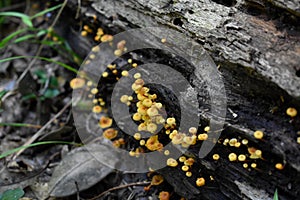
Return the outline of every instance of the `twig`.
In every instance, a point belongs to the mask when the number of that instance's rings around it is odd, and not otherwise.
[[[133,186],[141,186],[150,184],[150,182],[138,182],[134,183],[131,183],[124,185],[117,186],[109,189],[92,198],[87,200],[97,200],[95,199],[99,198],[104,195],[112,191],[121,189]]]
[[[51,119],[38,131],[24,144],[24,146],[29,145],[31,144],[43,134],[43,131],[63,113],[72,103],[72,101],[70,101]],[[14,160],[26,149],[22,149],[16,153],[13,157],[12,160]]]
[[[62,5],[62,6],[58,12],[58,13],[55,18],[51,25],[49,26],[48,30],[54,29],[53,28],[56,24],[59,18],[62,13],[62,12],[66,5],[68,0],[65,0]],[[21,81],[25,76],[34,64],[35,63],[37,59],[35,58],[33,58],[26,69],[24,71],[20,76],[17,81],[17,84],[18,86]],[[43,42],[39,47],[36,54],[34,55],[37,57],[39,57],[41,53],[44,46]],[[42,40],[43,41],[45,41],[47,39],[47,35],[45,35]]]

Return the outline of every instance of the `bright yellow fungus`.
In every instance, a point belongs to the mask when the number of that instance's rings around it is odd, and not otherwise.
[[[168,125],[173,126],[171,125],[176,125],[176,121],[175,118],[171,117],[173,118],[167,118],[167,121],[166,121]]]
[[[101,37],[101,42],[111,42],[113,40],[113,36],[111,35],[106,34]]]
[[[112,128],[108,128],[110,129],[106,129],[103,133],[103,137],[107,139],[113,139],[117,136],[118,132],[118,131]]]
[[[103,75],[101,76],[105,78],[108,77],[109,73],[108,75],[108,72],[104,72],[101,74]]]
[[[161,143],[159,143],[158,138],[158,137],[156,134],[155,136],[151,136],[150,139],[149,137],[145,145],[149,150],[154,151],[161,149],[162,147]]]
[[[242,162],[246,160],[246,156],[242,154],[241,153],[238,157],[238,160]]]
[[[228,157],[229,159],[229,161],[236,161],[237,159],[237,155],[234,153],[230,153]]]
[[[158,198],[160,199],[158,200],[169,200],[170,199],[170,195],[169,192],[165,191],[161,191],[159,194]]]
[[[171,158],[170,157],[167,161],[167,165],[171,167],[175,167],[179,164],[178,163],[175,159]]]
[[[170,153],[170,151],[169,150],[165,150],[164,153],[164,155],[168,156]]]
[[[297,110],[294,108],[290,107],[286,110],[286,114],[290,116],[291,117],[295,117],[297,114]]]
[[[243,166],[244,168],[248,168],[248,164],[246,163],[244,163]]]
[[[182,162],[186,161],[186,157],[185,156],[181,156],[180,158],[179,156],[179,161]]]
[[[201,177],[202,178],[197,178],[196,183],[197,186],[200,187],[205,185],[205,179]]]
[[[140,145],[143,146],[144,146],[146,142],[144,141],[146,140],[140,140]]]
[[[122,76],[127,77],[129,74],[130,73],[126,70],[123,70],[121,73]]]
[[[213,160],[219,160],[220,157],[219,154],[214,154],[213,156]]]
[[[135,79],[137,79],[141,78],[141,74],[139,73],[135,73],[134,76]]]
[[[194,134],[198,133],[197,132],[197,128],[195,127],[190,127],[189,129],[189,133]]]
[[[247,139],[243,139],[242,142],[243,145],[247,145],[248,144],[248,140]]]
[[[185,172],[189,170],[189,167],[185,165],[183,165],[181,169],[183,170],[181,171],[185,171]]]
[[[208,139],[208,134],[204,133],[203,134],[199,134],[198,136],[198,140],[203,140],[201,141],[206,140]]]
[[[77,89],[82,88],[85,84],[85,80],[81,78],[75,78],[71,80],[70,83],[70,87],[73,89]]]
[[[92,112],[96,113],[100,113],[102,111],[102,107],[101,107],[97,105],[93,107]]]
[[[157,125],[154,123],[150,123],[148,124],[147,125],[147,131],[149,131],[151,133],[155,133],[157,129]]]
[[[141,138],[141,134],[139,133],[135,133],[133,137],[137,140],[140,140]]]
[[[133,120],[136,121],[140,121],[142,117],[143,116],[139,113],[135,113],[133,116]]]
[[[98,89],[97,88],[93,88],[92,90],[91,88],[91,93],[95,95],[96,94],[98,93]]]
[[[151,107],[152,105],[152,100],[150,99],[145,98],[142,103],[143,105],[147,107]]]
[[[190,171],[186,172],[186,176],[189,177],[193,176],[192,175],[192,172],[188,172]]]
[[[284,169],[284,165],[281,163],[277,163],[276,165],[275,163],[275,168],[279,170],[283,170]]]
[[[254,132],[254,137],[257,139],[262,139],[264,135],[264,133],[262,131],[258,130]]]
[[[210,127],[208,126],[207,125],[204,129],[205,132],[209,132],[210,131]]]
[[[113,119],[112,121],[112,119],[108,117],[102,116],[100,119],[99,124],[101,128],[107,128],[111,126],[112,124]]]
[[[251,166],[252,168],[256,168],[257,166],[257,164],[256,163],[252,163]]]

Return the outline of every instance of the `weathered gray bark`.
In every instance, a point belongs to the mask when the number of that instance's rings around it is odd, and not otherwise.
[[[82,8],[82,13],[97,13],[99,19],[103,25],[114,31],[126,30],[135,27],[143,27],[154,26],[171,28],[182,32],[195,39],[207,49],[212,57],[220,66],[220,71],[224,79],[228,100],[228,112],[225,129],[222,134],[223,137],[238,137],[247,138],[267,155],[264,169],[249,172],[225,159],[217,163],[210,159],[198,160],[198,164],[208,174],[212,174],[217,186],[212,188],[195,188],[192,181],[184,176],[179,169],[164,169],[160,171],[174,187],[177,193],[191,199],[271,199],[276,187],[279,189],[279,199],[296,199],[300,196],[299,175],[300,167],[299,146],[296,142],[296,131],[300,129],[300,121],[299,117],[291,121],[285,114],[285,109],[290,105],[299,108],[300,90],[300,3],[296,0],[287,1],[279,0],[272,1],[240,0],[223,3],[216,3],[222,1],[188,0],[120,0],[116,1],[104,0],[98,0]],[[252,133],[258,129],[264,129],[266,134],[265,140],[259,142],[253,138]],[[274,170],[274,162],[283,160],[287,162],[286,168],[282,171]],[[210,120],[205,111],[203,110],[203,120]],[[75,10],[77,0],[69,6]],[[279,101],[282,96],[284,102]],[[216,149],[223,148],[217,146]]]

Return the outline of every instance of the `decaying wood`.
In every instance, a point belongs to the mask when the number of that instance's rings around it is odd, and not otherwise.
[[[271,199],[276,187],[279,191],[279,199],[296,199],[300,196],[299,175],[300,167],[299,146],[296,142],[297,133],[300,129],[300,117],[291,120],[285,113],[286,108],[291,105],[300,110],[300,24],[300,3],[296,0],[289,1],[277,0],[273,1],[241,0],[234,1],[178,0],[120,0],[116,1],[98,0],[81,8],[82,16],[89,12],[97,14],[100,23],[114,31],[125,30],[136,27],[144,27],[155,26],[174,29],[184,33],[197,41],[207,49],[212,57],[220,66],[220,72],[224,78],[228,101],[228,106],[225,129],[222,133],[223,138],[233,137],[247,138],[254,145],[263,151],[266,156],[263,169],[247,171],[242,166],[230,163],[226,158],[217,163],[208,158],[197,162],[204,172],[212,175],[216,184],[211,187],[195,188],[192,181],[186,177],[179,169],[164,169],[160,171],[174,187],[177,193],[191,199]],[[258,141],[253,138],[253,130],[264,129],[266,136],[264,140]],[[283,171],[274,170],[274,163],[282,161],[288,163]],[[78,1],[74,1],[69,6],[74,10]],[[204,109],[202,116],[203,120],[209,120]],[[217,145],[214,151],[222,151],[222,145]]]

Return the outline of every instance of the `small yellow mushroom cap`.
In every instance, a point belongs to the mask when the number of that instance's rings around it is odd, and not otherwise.
[[[167,166],[174,167],[175,167],[179,164],[178,163],[175,159],[171,158],[170,157],[167,161]]]
[[[118,131],[112,128],[108,128],[110,129],[106,129],[103,133],[103,137],[107,139],[113,139],[117,136],[118,132]]]
[[[159,194],[159,200],[169,200],[170,199],[170,195],[169,192],[165,191],[161,191]]]
[[[248,144],[248,140],[247,139],[243,139],[242,142],[243,145],[247,145]]]
[[[70,83],[70,87],[73,89],[77,89],[82,88],[85,84],[85,80],[81,78],[75,78],[71,80]]]
[[[228,157],[229,159],[229,161],[236,161],[237,159],[237,155],[234,153],[230,153]]]
[[[195,127],[190,127],[189,129],[189,133],[194,134],[198,133],[197,132],[197,128]]]
[[[121,75],[125,77],[129,76],[129,72],[127,70],[123,70],[121,73]]]
[[[170,153],[170,151],[169,150],[165,150],[164,153],[164,155],[168,156]]]
[[[111,42],[113,40],[113,36],[111,35],[106,34],[101,37],[101,42]]]
[[[101,128],[107,128],[111,126],[112,124],[113,119],[112,121],[112,119],[108,117],[102,116],[100,119],[99,124]]]
[[[281,163],[277,163],[276,165],[275,163],[275,168],[279,170],[283,170],[284,169],[284,165]]]
[[[290,116],[291,117],[295,117],[297,114],[297,110],[294,108],[290,107],[286,110],[286,114]]]
[[[192,172],[188,172],[190,171],[186,172],[186,176],[189,177],[193,176],[192,175]]]
[[[205,179],[201,177],[202,178],[197,178],[196,183],[197,186],[200,187],[205,185]]]
[[[139,73],[135,73],[134,76],[135,79],[137,79],[141,78],[141,74]]]
[[[188,171],[189,169],[189,167],[185,165],[183,165],[181,169],[183,170],[181,171]]]
[[[213,160],[219,160],[220,157],[219,154],[214,154],[213,156]]]
[[[102,107],[101,107],[97,105],[93,107],[92,111],[95,113],[100,113],[102,111]]]
[[[176,121],[174,117],[170,117],[172,118],[167,118],[167,121],[166,121],[168,125],[170,125],[171,126],[176,124]]]
[[[140,140],[140,145],[143,146],[144,146],[146,142],[144,141],[146,140]]]
[[[186,161],[186,157],[185,156],[181,156],[180,158],[179,156],[179,162],[182,162]]]
[[[198,136],[198,140],[203,140],[201,141],[206,140],[208,139],[208,134],[204,133],[203,134],[199,134]]]
[[[257,139],[262,139],[264,135],[264,133],[262,131],[258,130],[254,132],[254,137]]]
[[[157,125],[154,123],[150,123],[148,124],[147,125],[147,131],[149,131],[151,133],[155,133],[157,129]]]
[[[248,164],[246,163],[244,163],[243,166],[244,168],[248,168]]]
[[[139,133],[135,133],[133,137],[137,140],[140,140],[141,138],[141,134]]]
[[[152,105],[152,100],[150,99],[145,98],[142,103],[143,105],[147,107],[151,107]]]
[[[238,160],[242,162],[246,160],[246,156],[244,154],[240,154],[238,157]]]
[[[140,121],[142,117],[143,116],[139,113],[135,113],[133,116],[133,120],[136,121]]]
[[[157,108],[153,107],[152,107],[148,109],[147,112],[148,116],[151,117],[157,116],[159,114]]]
[[[96,94],[98,93],[98,89],[97,88],[93,88],[91,91],[91,93],[95,95]]]
[[[252,163],[251,166],[252,168],[256,168],[257,166],[257,164],[256,163]]]
[[[205,133],[206,132],[210,131],[210,127],[208,126],[207,125],[204,129]]]

